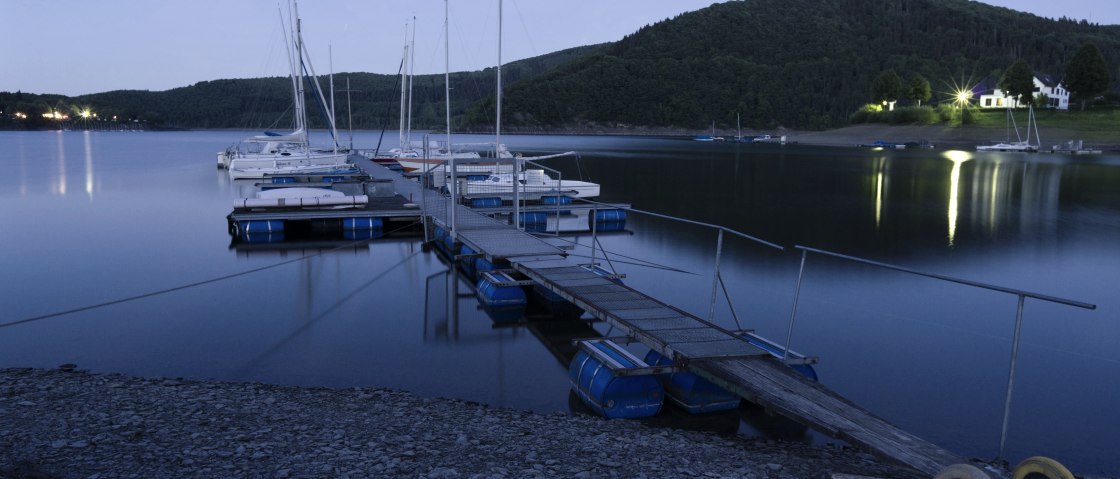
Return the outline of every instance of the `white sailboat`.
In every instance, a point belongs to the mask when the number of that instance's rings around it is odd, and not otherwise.
[[[483,158],[478,151],[469,151],[459,148],[451,143],[450,124],[449,50],[448,30],[449,17],[445,3],[445,63],[447,67],[445,74],[445,96],[447,127],[447,142],[431,141],[426,134],[421,142],[412,140],[411,117],[412,93],[412,58],[414,54],[415,26],[412,33],[413,37],[412,45],[407,44],[408,34],[406,29],[406,44],[403,62],[407,67],[401,69],[408,78],[401,83],[399,147],[391,149],[389,153],[406,172],[422,173],[446,163],[454,157],[460,174],[487,174],[499,171],[499,163],[493,158]],[[501,144],[498,149],[498,158],[510,158],[514,157]]]
[[[303,45],[297,6],[293,3],[293,23],[291,33],[291,45],[288,50],[292,84],[295,125],[294,131],[283,135],[269,134],[249,137],[237,145],[217,154],[219,165],[225,165],[232,179],[259,178],[277,174],[320,173],[347,170],[353,166],[347,162],[348,152],[339,150],[332,111],[325,113],[333,144],[331,148],[318,149],[311,147],[308,135],[308,123],[304,92],[303,74],[306,67],[309,71],[321,104],[327,105],[308,55]]]
[[[1037,121],[1033,112],[1033,104],[1028,108],[1028,119],[1026,139],[1021,138],[1009,105],[1007,112],[1007,139],[1003,142],[999,142],[992,145],[978,145],[976,149],[978,151],[1019,152],[1038,152],[1041,142],[1038,134],[1037,125]],[[1013,142],[1010,139],[1010,133],[1013,128],[1015,132],[1018,140]],[[1034,128],[1035,142],[1031,143],[1031,134],[1032,124]]]

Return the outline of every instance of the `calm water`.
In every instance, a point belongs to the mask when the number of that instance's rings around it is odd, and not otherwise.
[[[398,236],[343,249],[311,244],[251,248],[231,243],[224,217],[247,186],[231,183],[215,165],[214,153],[250,132],[0,132],[0,279],[0,313],[5,323],[218,278],[267,266],[275,267],[156,296],[0,329],[0,367],[75,364],[94,371],[307,385],[389,387],[540,412],[571,411],[563,348],[569,336],[589,333],[573,324],[497,327],[436,255],[422,251],[416,237]],[[741,324],[779,341],[785,340],[801,253],[790,247],[800,244],[931,272],[1094,303],[1099,309],[1088,311],[1027,299],[1006,454],[1013,463],[1035,453],[1055,457],[1079,473],[1120,474],[1120,417],[1114,402],[1120,395],[1120,317],[1120,155],[1081,157],[930,151],[887,151],[722,144],[651,138],[517,136],[504,138],[512,149],[530,154],[578,150],[581,160],[552,160],[556,169],[603,184],[603,200],[629,202],[637,208],[723,225],[787,247],[781,252],[728,236],[720,266]],[[793,341],[793,349],[822,358],[817,368],[823,383],[903,428],[968,457],[997,455],[1016,307],[1016,297],[811,255],[807,260]],[[716,241],[714,230],[631,214],[627,233],[600,238],[628,284],[703,317],[708,316]],[[719,295],[714,321],[736,328],[728,302]],[[366,132],[356,136],[357,146],[375,145],[378,134]]]

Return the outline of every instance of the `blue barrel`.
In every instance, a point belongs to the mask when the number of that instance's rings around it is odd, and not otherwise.
[[[246,234],[280,232],[284,231],[284,220],[249,220],[238,222],[238,227],[241,232]]]
[[[490,177],[487,175],[481,175],[473,174],[471,175],[466,175],[465,177],[467,181],[484,181],[488,179]]]
[[[594,222],[626,222],[626,211],[619,209],[610,209],[608,210],[595,210]]]
[[[589,215],[589,229],[593,227],[598,232],[621,231],[625,229],[626,219],[626,210],[612,209],[610,210],[597,210],[594,215]]]
[[[479,275],[484,272],[492,271],[496,269],[495,265],[484,257],[478,257],[473,259],[473,269],[475,276]]]
[[[502,199],[499,197],[485,197],[483,198],[473,198],[471,201],[471,206],[475,208],[498,207],[502,206]]]
[[[456,241],[454,237],[448,234],[443,237],[442,242],[443,244],[442,248],[447,255],[453,257],[459,253],[459,247],[462,245]]]
[[[572,204],[572,197],[564,196],[541,196],[541,203],[545,205],[568,205]]]
[[[322,182],[330,183],[344,181],[346,180],[346,178],[341,176],[325,176],[322,178]]]
[[[383,222],[382,218],[370,217],[356,217],[354,218],[344,218],[342,222],[342,228],[344,231],[355,230],[379,230],[383,227]]]
[[[736,395],[690,372],[677,372],[657,375],[670,400],[691,414],[696,414],[723,411],[737,408],[741,399]],[[672,360],[651,349],[644,358],[645,362],[651,365],[672,365]]]
[[[275,184],[294,183],[297,181],[294,177],[274,177],[271,179],[271,183]]]
[[[445,247],[446,249],[445,239],[448,235],[447,231],[442,228],[438,226],[434,228],[433,237],[434,235],[433,242],[434,246],[446,253]]]
[[[543,232],[547,230],[548,222],[548,213],[544,212],[523,212],[519,214],[521,224],[526,231]]]
[[[472,278],[476,276],[475,257],[469,257],[463,259],[460,263],[461,268]],[[464,244],[460,249],[460,255],[469,256],[478,253],[470,247]]]
[[[612,370],[585,351],[580,350],[573,359],[569,368],[569,377],[572,387],[584,403],[597,413],[608,418],[641,418],[654,416],[660,411],[665,393],[659,381],[651,375],[615,376]],[[595,343],[593,346],[605,352],[628,367],[636,366],[627,359]]]
[[[499,286],[485,276],[477,283],[477,295],[480,302],[485,306],[493,308],[499,307],[524,306],[527,302],[527,298],[523,289],[519,286]],[[514,281],[511,277],[503,273],[494,273],[492,274],[499,282]]]

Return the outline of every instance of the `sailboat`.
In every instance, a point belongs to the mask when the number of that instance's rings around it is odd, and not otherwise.
[[[711,135],[698,135],[693,138],[694,141],[722,141],[725,139],[722,137],[716,136],[715,131],[715,122],[713,119],[711,127]]]
[[[992,145],[978,145],[976,151],[1022,152],[1037,152],[1041,143],[1038,133],[1037,126],[1037,121],[1033,112],[1033,105],[1030,105],[1028,111],[1028,119],[1026,139],[1021,138],[1010,107],[1008,105],[1007,114],[1007,138],[1004,142],[1000,142]],[[1010,139],[1010,133],[1013,128],[1015,130],[1017,141],[1012,142]],[[1031,143],[1031,135],[1032,124],[1034,128],[1035,143]]]
[[[292,132],[285,134],[268,133],[247,138],[239,144],[218,154],[219,165],[225,165],[232,179],[259,178],[279,174],[324,173],[349,170],[353,167],[348,162],[348,152],[339,150],[337,134],[332,113],[326,111],[327,124],[332,136],[333,147],[328,149],[318,149],[311,147],[308,135],[308,120],[304,96],[304,74],[309,72],[313,82],[312,86],[321,105],[327,105],[303,44],[297,6],[293,3],[293,23],[291,33],[291,45],[288,50],[293,96],[295,128]]]
[[[459,173],[470,174],[488,174],[496,172],[499,168],[498,162],[493,158],[485,159],[476,151],[453,150],[450,135],[450,91],[449,84],[445,85],[446,112],[448,125],[447,142],[432,141],[426,134],[420,144],[411,140],[411,109],[412,101],[411,80],[412,58],[409,52],[414,50],[414,37],[412,46],[405,44],[404,64],[408,66],[402,69],[403,74],[407,75],[408,80],[402,80],[401,87],[399,147],[390,150],[390,154],[405,172],[424,172],[443,164],[454,158],[456,162]],[[498,158],[512,158],[513,156],[502,145],[496,150]],[[445,83],[449,82],[449,42],[445,49],[445,62],[448,70],[445,74]],[[447,36],[449,19],[445,17],[445,39]],[[416,32],[413,28],[413,38]]]

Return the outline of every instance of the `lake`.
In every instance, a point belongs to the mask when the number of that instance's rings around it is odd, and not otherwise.
[[[495,326],[461,279],[415,235],[397,234],[365,244],[317,243],[247,245],[231,241],[224,218],[249,187],[215,168],[215,152],[254,132],[0,132],[0,265],[0,324],[76,310],[0,329],[0,367],[54,367],[69,362],[89,371],[317,386],[387,387],[545,413],[572,410],[563,347],[571,336],[591,331],[582,321]],[[1120,395],[1120,317],[1120,154],[1073,156],[925,150],[874,150],[689,141],[667,137],[503,136],[510,149],[530,155],[576,150],[581,157],[547,160],[567,177],[599,182],[603,201],[632,203],[633,208],[727,227],[781,245],[783,252],[730,235],[725,236],[719,267],[730,297],[717,294],[713,321],[727,328],[749,328],[784,343],[792,311],[802,252],[798,244],[937,274],[1096,304],[1092,311],[1026,298],[1005,455],[1013,463],[1032,455],[1050,455],[1080,474],[1120,474],[1120,414],[1113,404]],[[822,383],[898,426],[962,455],[989,458],[998,454],[1018,297],[813,254],[806,257],[791,348],[821,359],[816,368]],[[710,228],[635,213],[628,216],[627,232],[598,238],[628,285],[704,318],[710,314],[717,234]],[[590,255],[588,234],[554,240],[579,242],[572,255]],[[377,144],[379,132],[355,132],[356,147]],[[760,429],[744,417],[735,429],[751,435]],[[173,291],[94,308],[90,306],[167,290]],[[456,142],[487,141],[489,137],[457,134]],[[593,333],[610,334],[605,325],[595,324]]]

